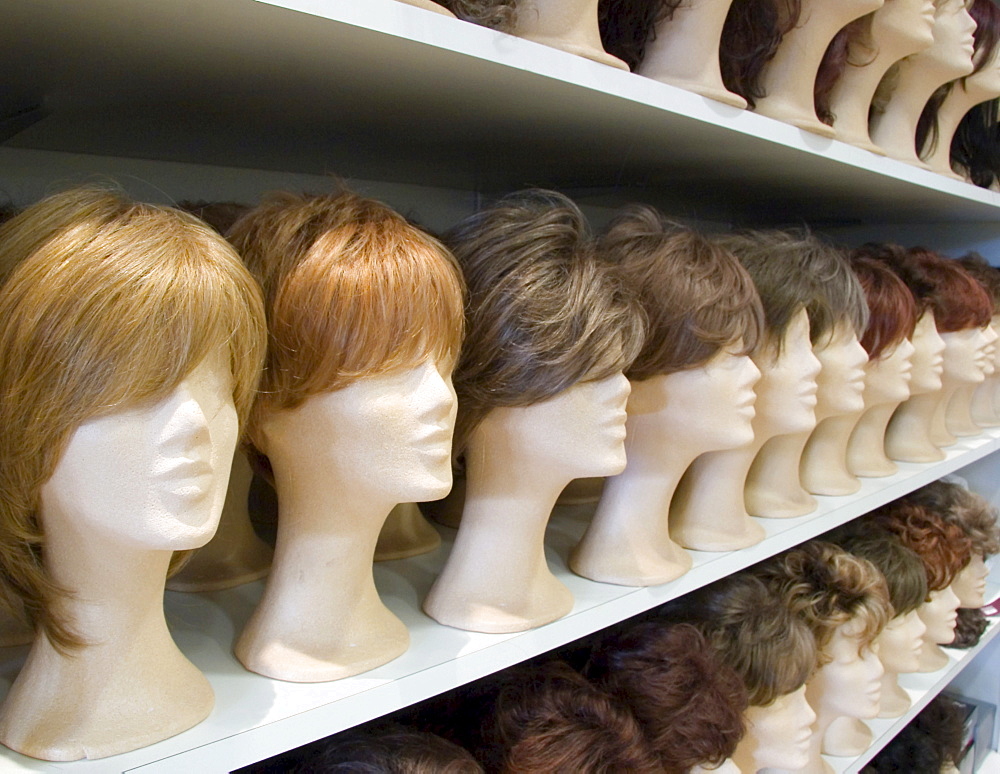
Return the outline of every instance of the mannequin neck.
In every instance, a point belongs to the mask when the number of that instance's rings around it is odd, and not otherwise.
[[[925,160],[934,171],[950,176],[957,177],[951,168],[951,143],[960,122],[969,111],[978,104],[1000,96],[1000,94],[989,92],[975,87],[972,75],[966,82],[968,89],[960,82],[956,82],[940,107],[937,116],[938,135],[936,144],[931,152],[925,155]]]
[[[860,483],[848,469],[847,460],[847,451],[852,433],[860,418],[861,412],[851,414],[832,416],[821,420],[809,438],[804,450],[800,465],[800,476],[805,489],[813,494],[834,495],[844,495],[853,493],[860,488]]]
[[[770,439],[762,446],[752,464],[746,481],[745,500],[748,512],[752,515],[774,518],[785,518],[807,514],[817,507],[816,501],[801,485],[799,471],[802,455],[811,433],[807,432],[780,435]]]
[[[955,436],[969,436],[979,434],[981,427],[973,420],[972,407],[974,398],[980,385],[965,383],[958,387],[945,407],[945,420],[948,431]]]
[[[930,462],[944,459],[944,454],[931,439],[931,431],[934,414],[941,399],[940,391],[915,395],[899,405],[889,422],[885,438],[886,453],[891,459],[910,462]]]
[[[888,457],[885,452],[885,437],[888,424],[899,403],[892,402],[873,405],[866,409],[855,425],[848,443],[847,454],[848,469],[855,476],[878,477],[891,475],[897,471],[897,466]]]
[[[626,63],[604,52],[598,25],[598,0],[521,0],[514,32],[517,36],[559,49],[621,69],[629,70]]]
[[[939,398],[931,422],[931,441],[939,447],[949,446],[957,442],[957,437],[949,430],[947,422],[947,413],[955,397],[961,390],[965,383],[953,381],[943,377],[942,382],[943,386],[939,394]]]
[[[997,393],[1000,388],[1000,374],[994,374],[987,377],[983,384],[979,385],[974,394],[971,407],[971,413],[975,422],[982,427],[988,427],[1000,425],[1000,414],[997,410],[997,403],[996,399]]]
[[[900,717],[912,704],[908,694],[898,683],[899,673],[890,670],[887,666],[882,680],[879,718],[885,718]]]

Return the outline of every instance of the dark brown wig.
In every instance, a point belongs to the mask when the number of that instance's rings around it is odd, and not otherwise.
[[[1000,313],[1000,269],[989,264],[983,256],[973,251],[958,259],[959,264],[982,285],[990,296],[993,303],[993,315]]]
[[[949,647],[961,649],[968,649],[976,646],[988,627],[988,622],[986,617],[980,609],[961,608],[957,609],[957,621],[955,631],[955,637]]]
[[[606,51],[625,62],[634,72],[643,61],[647,44],[656,39],[656,28],[663,22],[671,18],[676,10],[686,0],[600,0],[598,11],[599,24],[602,42]]]
[[[963,713],[954,700],[946,696],[939,695],[877,755],[873,759],[869,765],[874,774],[898,774],[902,772],[941,772],[947,763],[957,764],[961,756],[965,736],[964,731]]]
[[[954,332],[975,327],[980,328],[990,324],[992,317],[992,302],[986,291],[957,261],[949,259],[924,247],[914,247],[908,251],[917,261],[934,287],[932,301],[937,329],[941,333]]]
[[[435,0],[450,11],[459,19],[508,33],[512,32],[516,24],[518,0]]]
[[[979,104],[970,109],[960,122],[951,146],[951,158],[953,169],[963,170],[971,181],[979,187],[989,188],[1000,180],[1000,99],[994,99]]]
[[[819,67],[814,88],[815,109],[818,117],[823,123],[832,126],[836,117],[831,110],[831,96],[834,88],[849,64],[849,56],[851,47],[856,44],[873,49],[872,30],[874,11],[853,21],[840,30],[829,44]]]
[[[720,62],[723,80],[727,89],[745,98],[749,108],[754,109],[756,100],[766,95],[761,80],[762,72],[767,63],[774,57],[784,36],[798,25],[801,9],[801,0],[734,0],[730,7],[721,37],[720,48]]]

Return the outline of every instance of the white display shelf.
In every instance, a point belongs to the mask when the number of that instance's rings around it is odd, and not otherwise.
[[[807,221],[815,226],[866,223],[996,223],[1000,195],[663,84],[550,48],[390,0],[212,0],[93,0],[86,2],[0,0],[4,23],[0,59],[6,87],[0,97],[0,140],[13,147],[357,177],[486,192],[507,191],[527,185],[558,187],[582,201],[613,204],[639,197],[679,216],[757,224]]]
[[[865,721],[873,733],[873,743],[863,754],[855,759],[840,757],[824,756],[838,774],[858,774],[875,755],[894,739],[897,734],[927,706],[934,697],[941,693],[987,644],[1000,634],[1000,621],[991,618],[988,628],[977,645],[967,650],[944,648],[949,657],[949,663],[941,669],[932,673],[901,675],[899,681],[913,702],[908,711],[898,718]],[[992,584],[988,598],[995,598],[998,588]],[[990,771],[982,767],[980,771]]]
[[[565,560],[587,524],[587,507],[558,508],[546,535],[546,552],[553,571],[571,589],[577,604],[568,616],[541,628],[516,634],[471,633],[439,625],[420,611],[420,604],[448,553],[455,532],[442,528],[444,543],[439,550],[424,556],[376,565],[376,581],[383,600],[409,626],[412,647],[401,658],[362,675],[330,683],[296,684],[268,679],[245,671],[231,654],[232,643],[260,597],[262,581],[228,591],[206,594],[167,593],[167,620],[181,649],[209,677],[217,696],[216,708],[205,722],[171,739],[132,752],[103,760],[58,764],[33,760],[4,749],[0,750],[0,770],[28,772],[175,772],[180,771],[223,772],[258,761],[438,694],[593,633],[809,539],[897,497],[986,456],[1000,448],[1000,428],[964,440],[948,450],[946,460],[928,465],[904,464],[892,478],[865,480],[860,493],[846,497],[821,497],[817,512],[793,519],[761,520],[768,536],[757,546],[729,553],[693,552],[694,568],[674,582],[655,587],[633,588],[594,582],[570,573]],[[10,649],[0,667],[4,693],[16,675],[26,649]]]

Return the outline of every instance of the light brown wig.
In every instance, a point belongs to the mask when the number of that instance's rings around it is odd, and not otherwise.
[[[806,624],[791,613],[783,600],[779,598],[759,579],[745,573],[732,575],[673,601],[654,614],[671,621],[690,623],[697,627],[722,663],[733,669],[741,678],[747,690],[749,705],[766,707],[780,697],[800,688],[814,671],[817,661],[816,643]]]
[[[74,431],[84,422],[149,401],[163,400],[207,356],[220,348],[229,350],[235,403],[241,422],[248,416],[264,354],[264,323],[260,291],[229,245],[205,224],[177,210],[132,202],[119,195],[95,188],[76,188],[44,199],[0,227],[0,350],[0,500],[0,600],[16,614],[23,609],[29,621],[62,651],[82,644],[56,604],[63,593],[49,578],[44,565],[45,536],[38,514],[41,488],[52,475]]]
[[[971,554],[986,557],[1000,553],[1000,527],[997,522],[997,511],[986,499],[956,483],[939,480],[912,492],[904,497],[906,501],[920,505],[946,522],[960,527],[971,543]]]
[[[683,774],[696,765],[717,766],[732,755],[745,732],[743,713],[749,705],[746,690],[737,674],[721,662],[697,629],[691,625],[652,621],[634,625],[623,633],[609,636],[592,654],[585,673],[606,691],[629,705],[659,757],[665,772]]]
[[[421,231],[383,203],[346,191],[328,195],[298,195],[286,192],[275,193],[239,220],[228,235],[263,288],[268,322],[269,348],[260,391],[248,428],[248,441],[259,448],[259,425],[266,412],[296,408],[309,397],[341,388],[356,379],[416,365],[431,357],[449,365],[456,360],[462,336],[462,282],[454,259],[438,241]]]
[[[512,33],[517,21],[517,0],[436,0],[444,7],[451,11],[459,19],[504,32]]]
[[[721,350],[742,340],[742,344],[733,354],[749,354],[755,350],[763,329],[763,310],[751,277],[731,253],[692,230],[668,223],[651,207],[633,206],[612,221],[598,243],[599,255],[617,266],[638,295],[649,323],[646,339],[640,354],[626,372],[629,378],[639,380],[704,365]]]
[[[928,591],[941,591],[949,586],[964,566],[970,561],[972,544],[961,528],[948,522],[922,505],[905,499],[898,499],[875,510],[865,518],[891,532],[907,547],[919,556],[924,565],[927,578]]]
[[[552,191],[530,190],[509,195],[461,222],[444,237],[463,270],[469,293],[466,309],[466,337],[453,379],[459,402],[454,449],[460,455],[471,432],[494,407],[527,407],[550,398],[579,382],[605,378],[628,368],[640,350],[645,332],[644,317],[636,299],[610,266],[596,258],[594,244],[582,212],[565,196]]]
[[[884,577],[869,561],[851,554],[832,544],[817,540],[813,540],[762,562],[751,569],[785,602],[791,612],[805,621],[815,637],[821,666],[829,661],[825,652],[836,630],[850,621],[860,620],[862,628],[858,636],[861,649],[871,646],[893,614]]]

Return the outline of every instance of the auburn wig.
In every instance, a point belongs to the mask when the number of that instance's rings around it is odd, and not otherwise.
[[[861,340],[862,345],[872,360],[878,359],[883,353],[890,352],[905,339],[912,336],[917,320],[917,306],[912,294],[903,282],[886,264],[866,255],[863,250],[855,250],[850,255],[851,267],[863,288],[869,311],[869,321]]]
[[[987,292],[993,302],[993,315],[1000,314],[1000,269],[991,265],[979,254],[975,252],[970,252],[957,261],[970,275],[974,277]]]
[[[687,624],[670,624],[664,621],[639,623],[622,633],[607,637],[592,654],[585,673],[606,691],[629,705],[662,763],[665,772],[686,772],[695,765],[717,766],[732,755],[746,730],[742,715],[748,704],[747,693],[738,675],[721,662],[695,627]]]
[[[455,260],[438,241],[424,233],[383,203],[344,191],[328,195],[298,195],[286,192],[275,193],[236,222],[228,235],[263,288],[268,322],[269,348],[261,386],[248,429],[249,442],[260,449],[260,422],[268,412],[295,408],[312,396],[341,389],[355,379],[417,365],[430,357],[450,366],[457,359],[462,333],[463,284]]]
[[[639,303],[612,267],[596,258],[594,242],[582,213],[567,197],[552,191],[530,190],[509,195],[461,222],[444,237],[460,264],[470,291],[466,307],[466,337],[453,378],[459,405],[455,436],[455,452],[460,455],[471,432],[493,408],[530,406],[548,399],[583,380],[598,380],[627,369],[644,344],[645,322]]]
[[[852,250],[853,258],[870,258],[880,262],[889,268],[906,286],[910,292],[916,305],[916,315],[918,320],[927,310],[932,308],[935,285],[925,269],[904,247],[893,243],[877,243],[871,242]]]
[[[929,592],[944,590],[953,582],[956,576],[971,559],[972,543],[959,526],[948,522],[919,503],[902,498],[880,507],[865,518],[893,533],[902,544],[916,553],[924,564]]]
[[[833,90],[849,65],[850,52],[852,47],[866,48],[875,54],[875,46],[872,37],[872,29],[875,12],[871,12],[849,23],[836,34],[829,44],[820,65],[814,87],[815,109],[818,117],[822,122],[832,126],[836,118],[831,109],[831,99]]]
[[[626,373],[630,379],[638,380],[704,365],[722,349],[741,343],[734,353],[747,355],[755,350],[763,329],[763,310],[751,277],[731,253],[692,230],[669,224],[651,207],[637,206],[625,211],[612,221],[598,243],[599,255],[618,267],[639,298],[648,320],[648,330],[643,348]]]
[[[752,571],[769,585],[795,615],[805,621],[815,637],[821,666],[830,660],[825,652],[836,630],[846,623],[857,620],[863,625],[858,638],[862,649],[871,646],[889,620],[892,613],[886,581],[876,567],[866,560],[825,541],[813,540],[769,559],[755,566]]]
[[[924,270],[934,289],[931,301],[938,331],[942,333],[953,332],[975,327],[980,328],[990,324],[992,317],[992,302],[986,291],[957,261],[946,258],[923,247],[914,247],[908,251]]]
[[[603,47],[607,52],[626,62],[631,70],[635,71],[644,60],[646,45],[656,39],[656,30],[659,25],[672,17],[677,8],[683,4],[685,0],[600,0],[598,8],[599,25]]]
[[[803,621],[792,614],[784,602],[756,577],[742,573],[732,575],[674,601],[661,608],[662,617],[671,621],[691,623],[698,628],[721,662],[731,668],[739,675],[747,689],[749,704],[753,706],[765,706],[801,687],[813,672],[817,663],[817,653],[814,638]]]
[[[232,248],[205,223],[174,209],[133,202],[116,193],[83,186],[46,198],[0,226],[0,425],[0,569],[0,598],[13,613],[23,615],[62,652],[82,644],[58,604],[64,590],[55,587],[44,566],[45,536],[39,513],[41,489],[52,475],[75,430],[84,422],[167,397],[211,352],[228,351],[233,378],[233,397],[241,422],[247,417],[256,388],[265,347],[264,316],[260,291]]]
[[[722,32],[720,46],[720,62],[723,81],[727,89],[745,98],[751,110],[756,106],[756,100],[765,96],[761,75],[765,66],[773,59],[784,36],[798,25],[801,12],[801,0],[733,0]]]
[[[984,498],[957,483],[940,480],[931,483],[906,495],[903,499],[921,506],[947,523],[956,525],[961,528],[971,543],[971,554],[986,557],[1000,553],[1000,527],[997,522],[997,510]]]

